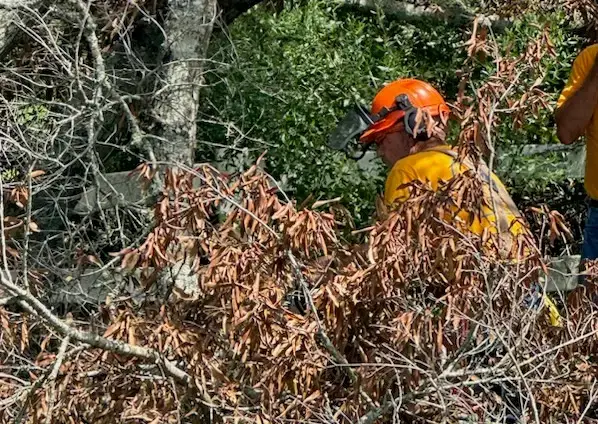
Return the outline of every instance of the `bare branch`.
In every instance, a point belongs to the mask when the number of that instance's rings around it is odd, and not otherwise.
[[[26,307],[31,312],[38,315],[62,335],[71,339],[88,345],[94,347],[106,350],[120,355],[131,356],[150,361],[157,364],[163,368],[166,374],[187,385],[192,383],[191,377],[185,372],[181,370],[154,350],[104,338],[95,334],[79,330],[70,326],[65,322],[57,317],[44,305],[37,299],[29,293],[1,276],[0,285],[10,292],[20,297],[22,306]]]

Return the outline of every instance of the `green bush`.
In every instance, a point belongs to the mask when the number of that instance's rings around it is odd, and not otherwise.
[[[311,194],[317,199],[340,196],[359,224],[366,224],[373,210],[374,196],[382,191],[386,170],[381,167],[362,169],[354,162],[326,148],[326,137],[354,101],[369,103],[383,83],[401,77],[415,77],[431,81],[448,99],[455,98],[458,80],[457,72],[466,58],[467,27],[427,18],[408,22],[373,13],[359,13],[318,0],[312,0],[303,6],[289,9],[277,16],[259,7],[237,20],[228,33],[223,33],[211,42],[211,56],[215,63],[228,64],[214,67],[208,77],[209,87],[203,94],[207,100],[202,109],[198,160],[217,160],[230,167],[240,160],[250,161],[267,149],[267,169],[299,202]],[[543,87],[551,93],[553,102],[561,88],[579,43],[577,38],[568,34],[564,15],[551,15],[550,31],[560,57],[549,65]],[[551,143],[556,141],[550,122],[551,111],[546,111],[519,130],[513,130],[508,120],[502,124],[496,137],[500,144]],[[542,28],[546,17],[530,16],[498,35],[502,45],[512,44],[512,54],[517,54]],[[492,68],[492,62],[479,64],[479,80],[486,78]],[[218,146],[230,146],[243,154],[223,156]]]

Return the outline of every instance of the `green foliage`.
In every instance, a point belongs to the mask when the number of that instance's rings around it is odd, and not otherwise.
[[[326,146],[326,137],[354,101],[368,103],[382,83],[400,76],[425,78],[454,94],[457,80],[453,69],[464,59],[460,46],[462,34],[446,25],[429,22],[420,27],[394,22],[379,16],[354,16],[313,1],[303,8],[287,11],[277,18],[261,10],[254,11],[238,21],[231,30],[232,47],[226,39],[213,43],[221,62],[233,62],[231,67],[217,70],[210,82],[215,84],[207,93],[211,104],[203,111],[233,122],[252,137],[264,140],[263,144],[246,139],[237,146],[255,148],[254,156],[269,145],[268,169],[277,179],[288,182],[287,187],[299,201],[312,194],[317,198],[343,197],[343,203],[351,208],[358,221],[366,221],[372,211],[375,195],[383,189],[384,170],[379,167],[364,170],[340,154],[329,151]],[[203,138],[221,144],[231,144],[225,126],[203,125]]]
[[[12,182],[17,181],[20,176],[20,172],[16,169],[8,168],[10,169],[2,170],[0,173],[0,181],[1,179],[3,183],[8,183]]]
[[[200,126],[199,160],[216,160],[223,157],[221,146],[230,146],[243,151],[242,157],[230,155],[222,165],[239,167],[239,161],[250,162],[264,150],[268,150],[267,169],[300,202],[312,193],[315,198],[341,197],[359,224],[366,224],[373,210],[374,196],[382,191],[386,171],[381,167],[363,167],[326,148],[326,137],[355,100],[368,104],[382,84],[400,77],[415,77],[431,81],[449,100],[455,97],[459,79],[456,71],[461,68],[466,56],[467,28],[424,17],[416,22],[397,21],[378,13],[353,13],[348,8],[333,7],[319,0],[312,0],[300,8],[293,8],[275,16],[265,9],[257,8],[235,22],[227,36],[222,35],[211,43],[211,55],[216,62],[230,65],[215,67],[207,78],[210,86],[203,94],[209,100],[202,109],[204,119]],[[553,102],[563,84],[580,41],[568,33],[565,15],[553,15],[547,23],[559,58],[548,65],[542,88],[550,92]],[[553,143],[556,139],[550,120],[551,111],[545,111],[516,131],[507,119],[494,138],[500,144]],[[547,17],[528,16],[497,36],[505,49],[510,45],[511,54],[517,55],[542,29]],[[493,62],[479,64],[479,79],[484,80],[492,71]]]
[[[44,122],[48,117],[49,113],[48,109],[44,106],[40,104],[27,104],[17,108],[17,124],[23,125],[34,126]]]
[[[547,27],[550,39],[554,46],[556,57],[545,55],[541,60],[541,65],[546,71],[538,88],[548,94],[547,100],[551,108],[541,108],[538,115],[528,117],[523,127],[514,129],[511,120],[507,119],[501,124],[497,131],[497,141],[499,145],[546,144],[559,143],[554,130],[553,109],[560,93],[568,77],[571,65],[580,49],[583,40],[571,31],[570,18],[565,14],[561,12],[549,15],[540,15],[532,14],[526,15],[509,27],[498,38],[502,51],[515,57],[523,53],[529,44],[540,37],[545,27]],[[524,74],[520,85],[514,89],[520,96],[525,92],[520,87],[530,87],[538,77]],[[493,72],[492,64],[488,64],[488,71]]]

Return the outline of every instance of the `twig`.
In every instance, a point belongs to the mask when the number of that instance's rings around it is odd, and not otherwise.
[[[531,404],[534,417],[536,424],[541,424],[541,423],[535,397],[531,388],[521,369],[522,367],[518,364],[510,346],[506,343],[501,334],[497,332],[497,336],[501,341],[506,349],[508,354],[512,361],[514,367],[521,378],[521,380],[525,387],[530,397]]]
[[[52,327],[64,336],[88,345],[122,355],[128,356],[132,356],[150,361],[163,367],[166,374],[174,378],[178,381],[186,385],[191,385],[192,379],[185,371],[181,370],[155,350],[118,341],[110,340],[95,334],[79,330],[70,326],[51,312],[47,307],[31,294],[2,277],[0,280],[0,284],[10,291],[21,298],[20,305],[31,312],[38,315],[42,318]]]
[[[320,344],[331,354],[337,364],[341,366],[347,373],[352,384],[358,381],[357,375],[345,357],[336,348],[332,343],[326,334],[323,329],[319,329],[316,335],[317,340],[319,340]]]
[[[70,337],[65,337],[62,342],[50,373],[38,379],[31,385],[27,391],[27,394],[21,406],[21,408],[15,420],[15,424],[20,424],[27,410],[28,405],[37,390],[41,387],[48,381],[51,383],[57,378],[58,372],[66,354],[66,350],[70,341]],[[46,423],[50,422],[54,399],[53,398],[53,391],[52,393],[48,410],[48,414],[46,417]]]
[[[583,420],[585,416],[589,411],[593,404],[598,394],[598,391],[595,392],[594,389],[598,381],[594,380],[592,384],[592,386],[590,390],[590,398],[587,403],[587,404],[579,418],[576,424],[582,424]]]
[[[14,296],[10,297],[0,298],[0,306],[5,306],[9,304],[14,303],[17,299],[17,297]]]
[[[539,353],[533,357],[523,362],[518,366],[522,367],[525,366],[537,360],[542,357],[562,348],[579,342],[598,333],[598,329],[595,330],[577,337],[577,338],[568,341],[560,344],[543,352]]]
[[[4,223],[5,219],[4,206],[4,189],[2,176],[0,173],[0,252],[2,256],[2,262],[3,269],[0,269],[0,275],[3,279],[6,273],[7,278],[11,279],[10,269],[8,263],[7,246],[5,233],[6,229]]]
[[[27,394],[21,406],[21,408],[15,419],[15,424],[19,424],[23,418],[31,399],[37,390],[44,385],[46,381],[50,380],[51,382],[56,379],[59,369],[64,359],[69,342],[69,338],[65,337],[62,342],[60,348],[53,365],[52,369],[44,375],[36,380],[27,390]],[[51,412],[51,408],[47,410]]]
[[[68,336],[63,339],[55,362],[49,377],[48,378],[51,384],[50,389],[48,396],[48,405],[47,409],[48,411],[45,422],[47,424],[51,424],[52,410],[54,406],[55,398],[55,393],[54,382],[58,375],[60,368],[65,356],[66,350],[71,339]]]
[[[29,274],[29,256],[29,247],[31,236],[32,208],[33,199],[32,180],[32,173],[34,169],[33,164],[29,169],[27,177],[28,191],[28,195],[27,208],[25,222],[25,229],[24,234],[25,238],[22,253],[23,279],[24,285],[26,290],[30,291],[28,272]]]
[[[136,118],[131,111],[130,108],[124,99],[114,88],[106,76],[104,61],[98,39],[95,32],[97,27],[93,18],[84,2],[80,0],[72,0],[77,7],[84,20],[84,27],[86,30],[86,39],[93,57],[97,80],[99,84],[107,89],[110,93],[119,103],[124,113],[131,128],[132,134],[132,144],[136,146],[143,146],[146,150],[150,160],[155,167],[157,160],[150,144],[144,142],[145,137],[139,126]],[[101,95],[101,91],[96,92]]]
[[[20,383],[26,386],[27,384],[27,382],[15,376],[10,374],[0,373],[0,378],[6,379],[10,379]]]

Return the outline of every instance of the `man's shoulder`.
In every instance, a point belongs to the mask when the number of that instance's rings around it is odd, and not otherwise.
[[[586,47],[581,51],[577,57],[576,61],[582,61],[584,62],[589,60],[592,64],[597,55],[598,57],[598,43],[596,43]]]
[[[391,174],[397,174],[401,173],[409,175],[413,178],[431,173],[437,172],[439,165],[442,166],[450,167],[453,160],[448,147],[446,152],[439,150],[425,150],[405,157],[396,162],[391,171]]]
[[[425,166],[429,165],[432,159],[436,164],[438,161],[445,162],[452,162],[453,156],[451,146],[447,146],[443,148],[437,148],[425,150],[408,156],[400,160],[405,164],[413,167],[421,166]]]
[[[585,51],[586,54],[597,54],[598,52],[598,43],[594,43],[594,44],[589,45],[582,49],[581,55],[582,53],[583,55]]]

